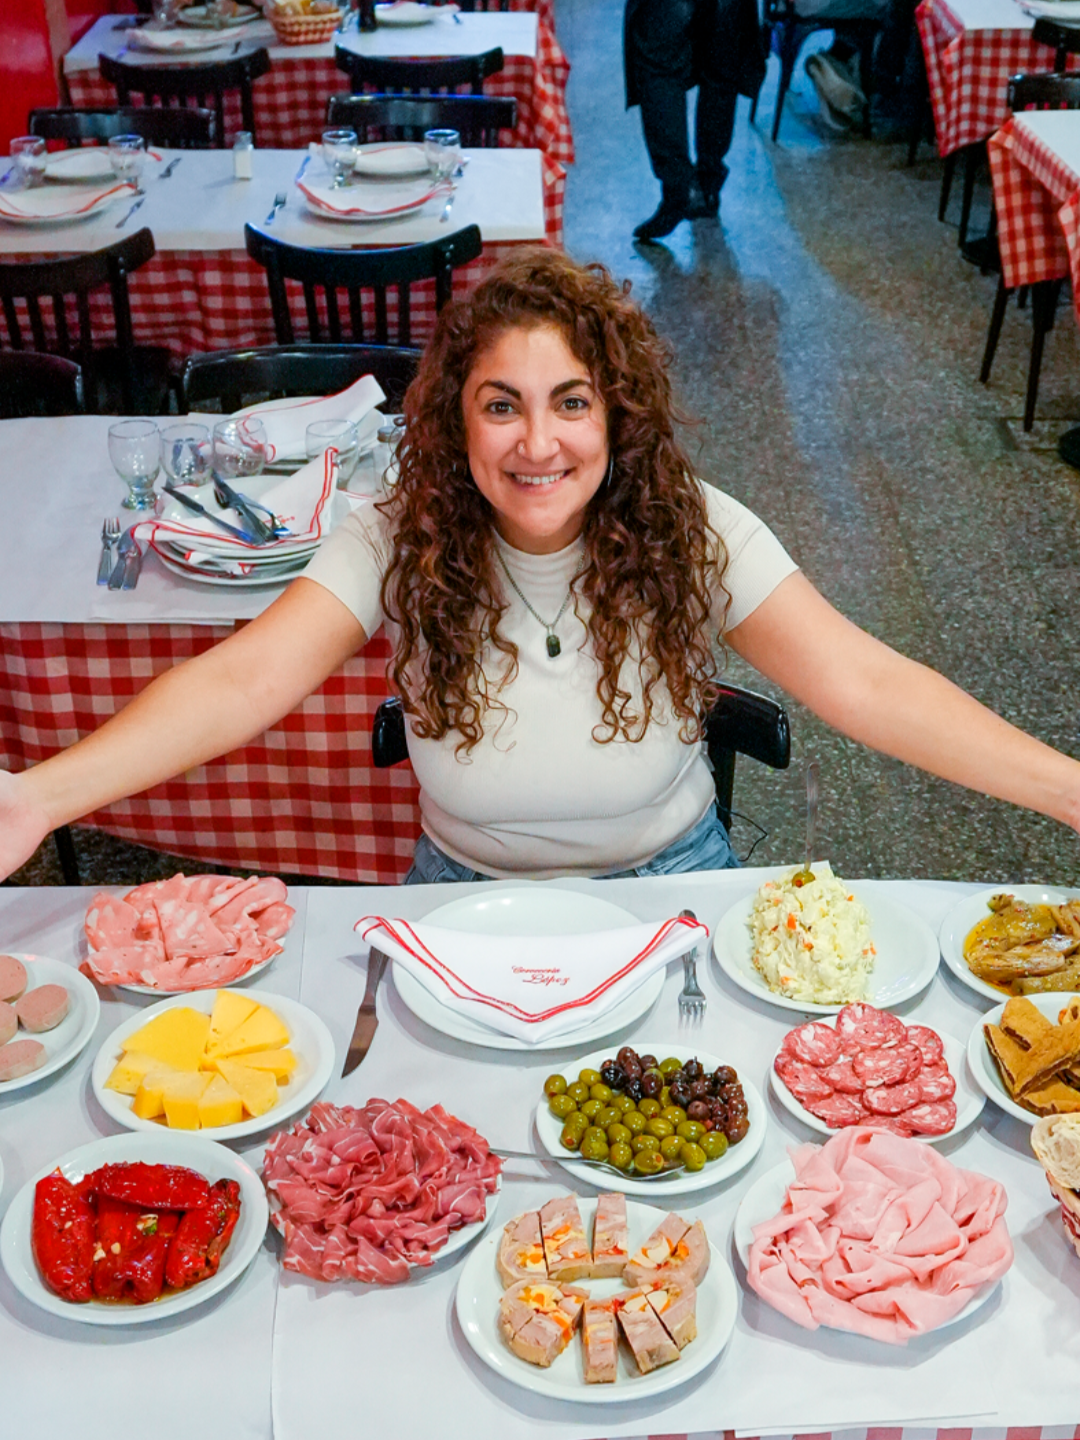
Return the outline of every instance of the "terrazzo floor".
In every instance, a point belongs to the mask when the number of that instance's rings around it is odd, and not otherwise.
[[[955,227],[936,221],[941,164],[927,144],[909,169],[904,134],[877,127],[874,140],[827,136],[800,63],[776,146],[768,140],[777,78],[773,59],[755,127],[742,100],[720,220],[685,223],[662,245],[634,246],[630,232],[659,199],[641,141],[638,113],[622,107],[621,0],[557,0],[558,36],[573,65],[568,98],[579,156],[566,188],[566,244],[575,258],[600,260],[625,278],[675,347],[681,399],[697,420],[686,437],[700,473],[763,515],[824,594],[848,616],[891,645],[939,669],[1014,723],[1070,754],[1079,748],[1080,662],[1073,645],[1080,602],[1080,475],[1059,462],[1052,446],[1069,421],[1080,419],[1080,337],[1067,303],[1047,344],[1035,433],[1024,438],[1019,427],[1029,334],[1027,314],[1010,308],[989,387],[976,380],[995,283],[959,258]],[[1079,865],[1080,840],[1059,824],[940,782],[846,741],[792,704],[793,767],[778,773],[741,760],[736,779],[736,807],[769,832],[754,853],[754,864],[801,860],[804,760],[821,762],[821,852],[841,875],[1071,883]],[[91,883],[125,883],[172,872],[183,862],[81,831],[82,878]],[[12,883],[60,883],[51,841]],[[742,663],[732,662],[729,678],[774,693]],[[737,821],[736,839],[747,848],[751,827]]]

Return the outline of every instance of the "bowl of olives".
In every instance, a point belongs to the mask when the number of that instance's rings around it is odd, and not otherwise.
[[[544,1149],[575,1176],[604,1189],[653,1196],[686,1192],[724,1181],[745,1168],[760,1150],[766,1127],[766,1107],[758,1090],[723,1059],[698,1051],[688,1054],[685,1045],[595,1052],[546,1077],[536,1113],[536,1127]]]

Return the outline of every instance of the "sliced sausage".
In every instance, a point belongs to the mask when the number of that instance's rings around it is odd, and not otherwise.
[[[873,1114],[891,1116],[898,1115],[920,1103],[921,1091],[918,1080],[890,1086],[869,1087],[862,1096],[864,1107]]]
[[[936,1136],[948,1134],[955,1126],[957,1115],[956,1105],[951,1099],[935,1103],[921,1103],[905,1111],[902,1117],[915,1133]]]
[[[952,1099],[956,1090],[956,1081],[949,1071],[946,1064],[944,1062],[931,1066],[924,1066],[918,1077],[922,1102],[933,1103]]]
[[[853,1045],[860,1049],[875,1049],[891,1043],[899,1043],[904,1040],[906,1032],[903,1022],[889,1012],[880,1010],[864,1001],[846,1005],[839,1013],[836,1020],[836,1031],[842,1042]]]
[[[774,1067],[780,1078],[788,1089],[801,1104],[806,1105],[809,1100],[822,1099],[832,1094],[832,1088],[815,1067],[799,1060],[781,1050],[774,1062]]]
[[[851,1094],[860,1094],[865,1087],[865,1083],[855,1071],[852,1057],[843,1057],[834,1064],[825,1068],[821,1073],[833,1090]]]
[[[867,1087],[898,1084],[913,1080],[922,1068],[923,1060],[920,1050],[906,1041],[897,1045],[862,1051],[852,1061],[854,1072]]]
[[[839,1093],[835,1093],[828,1097],[808,1103],[804,1107],[832,1128],[842,1128],[859,1122],[863,1114],[862,1107],[854,1097]]]
[[[0,953],[0,1001],[10,1002],[15,1000],[24,992],[27,982],[27,973],[23,964],[13,956]]]
[[[912,1025],[907,1027],[906,1039],[908,1043],[915,1045],[922,1054],[924,1065],[934,1065],[942,1060],[944,1052],[943,1043],[939,1035],[930,1028],[919,1025]]]
[[[15,1007],[20,1021],[24,1028],[33,1033],[40,1033],[51,1030],[61,1023],[68,1013],[71,999],[65,987],[55,984],[47,984],[33,989],[24,994]]]
[[[784,1048],[798,1060],[810,1065],[820,1067],[832,1064],[840,1058],[840,1043],[836,1033],[831,1026],[821,1022],[808,1022],[790,1031],[785,1038]]]
[[[18,1027],[18,1016],[14,1006],[6,1002],[0,1001],[0,1046],[4,1045],[13,1038]]]
[[[866,1115],[860,1123],[869,1128],[884,1130],[904,1138],[911,1138],[914,1132],[906,1117],[907,1113],[897,1116],[873,1115]]]
[[[0,1083],[18,1079],[40,1068],[45,1063],[47,1056],[46,1050],[37,1040],[21,1039],[0,1047]]]

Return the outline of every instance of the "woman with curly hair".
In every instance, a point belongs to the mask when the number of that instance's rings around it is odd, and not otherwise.
[[[399,481],[387,499],[355,510],[278,601],[221,645],[161,676],[117,716],[71,749],[18,776],[0,773],[0,877],[23,862],[51,829],[243,744],[290,711],[386,623],[394,647],[391,680],[404,701],[412,761],[420,782],[423,830],[409,879],[431,881],[510,876],[653,874],[736,864],[717,814],[700,729],[725,645],[847,735],[947,779],[1046,813],[1080,829],[1080,765],[1010,726],[933,671],[901,656],[843,619],[806,580],[765,526],[738,503],[695,478],[676,439],[666,351],[649,322],[601,266],[580,267],[552,250],[525,250],[492,271],[471,294],[444,307],[407,399]]]

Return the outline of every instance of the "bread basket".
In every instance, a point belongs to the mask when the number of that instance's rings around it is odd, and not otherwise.
[[[315,11],[286,8],[281,5],[272,3],[267,5],[264,13],[273,26],[279,41],[285,45],[300,45],[326,43],[342,24],[342,12],[337,8]]]

